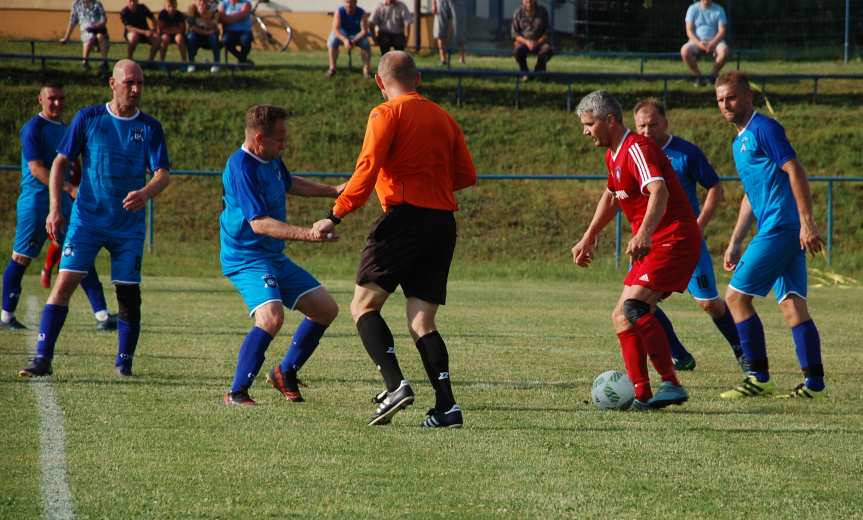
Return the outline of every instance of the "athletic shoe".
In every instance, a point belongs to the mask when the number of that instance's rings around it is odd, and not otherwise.
[[[463,426],[463,416],[460,408],[456,403],[452,408],[445,412],[440,412],[433,408],[428,410],[425,420],[420,425],[425,428],[459,428]]]
[[[693,371],[696,366],[696,362],[693,356],[689,355],[687,357],[679,359],[673,358],[674,368],[678,371]]]
[[[779,395],[775,398],[798,398],[818,400],[827,398],[827,392],[826,388],[819,390],[814,390],[807,387],[804,382],[795,387],[793,391],[788,394]]]
[[[30,359],[26,367],[25,367],[18,372],[18,378],[27,378],[47,376],[52,375],[52,370],[51,361],[46,358],[37,356]]]
[[[266,380],[272,387],[276,389],[288,400],[292,402],[305,402],[299,390],[299,382],[295,372],[289,372],[285,373],[281,370],[279,365],[277,365],[267,373]]]
[[[760,383],[754,375],[748,375],[741,384],[730,390],[719,394],[722,399],[736,399],[752,397],[767,396],[772,395],[775,390],[775,383],[770,380]]]
[[[372,403],[377,404],[381,404],[387,396],[388,391],[385,389],[379,393],[372,398]]]
[[[689,400],[688,393],[686,389],[669,381],[663,381],[659,389],[648,402],[647,405],[652,409],[661,409],[671,405],[680,405]]]
[[[379,405],[377,410],[369,420],[368,425],[385,425],[390,423],[393,416],[399,411],[414,403],[415,395],[407,381],[403,381],[396,390],[389,392]]]
[[[0,329],[11,330],[28,330],[28,328],[17,320],[14,316],[9,322],[0,321]]]
[[[121,378],[133,377],[131,363],[123,363],[123,364],[115,366],[114,370],[116,375]]]
[[[96,328],[97,331],[105,332],[117,330],[118,324],[118,314],[109,314],[107,319],[101,321],[97,321]]]
[[[650,411],[651,407],[649,406],[648,402],[643,402],[635,398],[630,406],[627,410],[631,411],[642,412]]]
[[[42,287],[47,289],[51,287],[51,272],[44,269],[40,271],[40,283]]]
[[[239,391],[226,393],[223,399],[223,403],[228,406],[255,406],[256,402],[250,397],[247,390],[241,390]]]

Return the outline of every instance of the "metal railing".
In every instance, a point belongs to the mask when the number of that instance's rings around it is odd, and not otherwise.
[[[863,176],[811,176],[808,180],[812,183],[826,183],[826,212],[827,228],[825,240],[826,244],[826,259],[828,265],[832,265],[833,254],[834,216],[834,183],[848,183],[863,182]],[[478,182],[487,181],[603,181],[607,180],[607,175],[591,174],[575,175],[533,174],[502,174],[489,173],[478,175]],[[155,247],[155,224],[156,216],[154,199],[149,199],[147,203],[147,243],[149,252],[153,252]],[[622,258],[622,246],[623,226],[622,213],[618,211],[615,218],[615,263],[619,268]],[[350,172],[291,172],[291,174],[299,177],[344,179],[352,177]],[[170,175],[177,176],[201,177],[218,178],[223,174],[219,171],[195,170],[172,170]],[[16,165],[0,165],[0,172],[18,172],[22,169]],[[739,177],[723,176],[719,178],[723,182],[740,182]]]

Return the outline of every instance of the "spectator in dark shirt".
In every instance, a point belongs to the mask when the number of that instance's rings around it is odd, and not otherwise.
[[[514,41],[514,49],[513,54],[522,72],[528,72],[527,59],[528,54],[537,54],[535,69],[536,73],[546,71],[546,65],[553,55],[553,48],[549,41],[549,17],[546,8],[539,6],[535,0],[522,0],[522,6],[514,12],[511,30],[512,37]],[[527,80],[527,75],[522,79]]]
[[[186,38],[185,40],[186,27],[185,16],[181,12],[177,10],[177,4],[176,0],[165,0],[165,8],[159,13],[158,20],[159,31],[161,39],[160,56],[161,60],[165,61],[168,46],[172,43],[176,43],[183,62],[187,61]]]
[[[190,63],[188,67],[189,72],[195,72],[195,57],[199,48],[207,48],[212,50],[214,63],[210,69],[211,74],[218,72],[219,68],[221,46],[219,41],[218,20],[218,12],[216,8],[210,6],[206,0],[198,0],[189,7],[187,19],[188,31],[187,36],[188,52]]]
[[[127,5],[122,9],[120,14],[122,22],[124,26],[124,36],[128,43],[127,48],[127,59],[133,59],[133,55],[138,43],[147,43],[151,46],[148,61],[152,61],[160,46],[160,39],[158,33],[158,26],[156,18],[147,6],[138,2],[138,0],[127,0]],[[149,25],[148,20],[152,22],[152,27]]]

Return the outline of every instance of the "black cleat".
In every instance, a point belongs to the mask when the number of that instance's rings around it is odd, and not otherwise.
[[[386,396],[379,404],[377,410],[369,420],[368,426],[379,425],[385,425],[390,423],[393,416],[399,411],[407,407],[413,403],[415,398],[414,393],[407,381],[403,381],[395,391],[387,392]]]
[[[115,366],[115,373],[118,377],[123,378],[127,378],[133,376],[131,364],[127,364],[123,363],[125,364]]]
[[[372,398],[372,403],[377,404],[381,404],[387,396],[388,392],[385,388],[384,390],[377,394]]]
[[[117,330],[118,325],[117,320],[117,314],[109,314],[107,319],[101,321],[97,321],[96,330],[104,332]]]
[[[9,322],[0,321],[0,329],[11,330],[28,330],[28,328],[17,320],[14,316]]]
[[[433,408],[427,412],[426,417],[421,426],[425,428],[459,428],[463,426],[463,416],[460,408],[457,404],[445,412],[440,412]]]
[[[239,406],[244,407],[251,406],[255,406],[256,402],[249,396],[248,390],[241,390],[239,391],[226,393],[223,399],[223,403],[228,406]]]
[[[52,368],[50,359],[38,356],[30,359],[26,367],[25,367],[18,372],[18,378],[27,378],[48,376],[52,374]]]

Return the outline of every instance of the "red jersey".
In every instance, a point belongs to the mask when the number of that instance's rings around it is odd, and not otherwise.
[[[650,193],[645,189],[650,182],[665,182],[669,195],[666,211],[651,238],[655,242],[673,232],[681,221],[689,222],[697,224],[696,217],[678,178],[664,152],[650,139],[627,130],[617,150],[608,149],[605,158],[609,174],[607,186],[630,223],[633,235],[637,232],[645,216]]]

